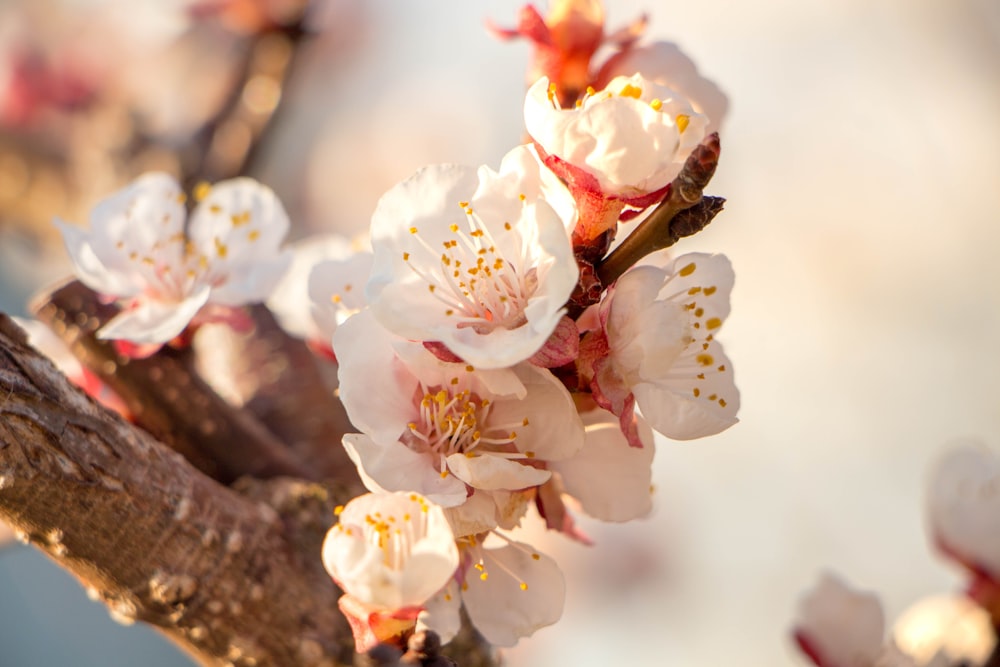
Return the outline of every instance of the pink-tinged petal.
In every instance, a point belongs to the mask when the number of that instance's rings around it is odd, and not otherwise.
[[[445,508],[445,514],[456,538],[479,534],[493,530],[498,527],[497,505],[493,498],[494,493],[479,489],[474,489],[463,504]]]
[[[565,600],[565,583],[563,575],[554,560],[533,550],[530,545],[513,542],[504,548],[483,550],[483,574],[476,577],[476,570],[470,570],[466,577],[467,587],[462,594],[464,604],[474,626],[492,645],[504,647],[514,646],[520,638],[531,636],[535,631],[558,621],[562,614]]]
[[[443,507],[452,507],[465,502],[467,495],[465,484],[451,474],[444,477],[435,469],[433,457],[415,452],[401,443],[395,441],[382,444],[363,434],[346,434],[343,439],[343,444],[350,458],[356,465],[363,482],[369,490],[391,492],[414,491]]]
[[[333,338],[334,350],[340,362],[338,373],[340,385],[340,397],[351,421],[358,429],[380,442],[396,441],[402,436],[413,417],[415,408],[413,395],[420,383],[397,357],[394,348],[397,339],[380,325],[367,309],[346,320],[337,330]]]
[[[517,490],[529,488],[544,483],[552,475],[548,471],[521,464],[515,461],[488,454],[480,455],[454,454],[446,458],[449,471],[462,481],[477,489],[490,490]]]
[[[948,450],[935,464],[930,475],[927,494],[927,514],[934,539],[948,555],[958,560],[974,571],[979,570],[990,578],[1000,580],[1000,457],[979,443],[964,443]]]
[[[881,603],[876,595],[854,591],[832,574],[825,573],[817,585],[800,599],[793,633],[800,647],[819,667],[868,667],[874,665],[882,650],[885,624]]]
[[[337,327],[353,314],[366,307],[367,302],[363,291],[370,275],[373,257],[369,251],[357,251],[345,258],[337,260],[332,259],[321,262],[315,266],[308,279],[308,295],[311,302],[311,313],[314,324],[315,336],[329,345]]]
[[[523,363],[513,369],[527,390],[527,399],[522,401],[495,400],[490,422],[511,425],[511,430],[517,433],[514,443],[518,451],[542,461],[552,461],[573,457],[583,446],[583,428],[572,397],[561,382],[548,370]]]
[[[716,84],[700,75],[694,62],[673,43],[660,41],[647,45],[626,49],[614,55],[605,62],[596,78],[596,86],[602,87],[616,76],[630,76],[637,73],[646,78],[676,91],[690,100],[693,108],[708,117],[710,122],[706,129],[706,134],[718,131],[728,111],[728,99]]]
[[[579,354],[580,334],[574,322],[569,317],[563,316],[556,328],[544,346],[528,360],[531,364],[545,368],[553,368],[562,366],[575,360]]]
[[[97,336],[102,339],[122,339],[141,344],[150,344],[165,343],[177,336],[185,329],[209,297],[209,289],[204,287],[181,302],[142,299],[134,306],[122,311],[97,332]]]
[[[638,408],[655,431],[675,440],[690,440],[720,433],[738,422],[737,414],[740,406],[740,395],[733,378],[732,365],[717,342],[713,341],[706,348],[683,355],[673,367],[674,377],[658,382],[641,382],[632,388]]]
[[[344,595],[338,601],[338,607],[348,621],[355,641],[355,650],[359,653],[364,653],[381,643],[402,643],[401,636],[415,626],[420,610],[416,608],[388,611],[380,607],[366,604],[350,595]]]
[[[540,515],[544,518],[548,529],[557,531],[576,541],[591,547],[594,543],[592,539],[576,525],[573,515],[566,506],[562,496],[564,491],[561,478],[555,476],[545,484],[537,488],[536,505]]]
[[[442,644],[446,644],[452,640],[461,628],[461,596],[458,584],[452,580],[424,604],[424,610],[418,615],[416,631],[429,630],[436,632],[440,637]]]
[[[641,419],[638,428],[643,447],[630,447],[613,415],[602,410],[595,410],[582,415],[586,428],[586,442],[581,452],[571,459],[551,463],[549,468],[560,476],[566,492],[578,500],[584,512],[595,518],[606,521],[623,522],[644,516],[652,509],[651,490],[652,472],[651,467],[654,453],[653,432]]]

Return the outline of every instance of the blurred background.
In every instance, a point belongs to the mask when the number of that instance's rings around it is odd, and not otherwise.
[[[721,165],[709,193],[727,197],[726,211],[705,231],[676,248],[727,253],[737,272],[732,314],[721,334],[743,396],[740,424],[713,439],[684,443],[659,440],[655,463],[656,509],[647,520],[619,526],[581,520],[598,545],[587,549],[550,534],[530,537],[563,565],[570,585],[564,619],[508,652],[510,665],[803,665],[788,637],[797,598],[827,567],[881,595],[890,620],[926,596],[960,589],[962,578],[932,552],[923,526],[924,484],[928,469],[951,440],[973,436],[1000,450],[1000,240],[1000,4],[993,0],[762,0],[753,3],[616,0],[608,8],[608,28],[626,25],[644,10],[651,15],[647,37],[675,41],[730,97]],[[323,32],[293,53],[287,43],[256,40],[250,57],[246,47],[262,17],[219,8],[227,3],[135,0],[0,0],[0,311],[23,315],[27,296],[70,272],[51,217],[84,223],[91,205],[144,169],[200,166],[200,174],[222,173],[239,160],[277,191],[292,215],[295,238],[328,229],[350,234],[363,230],[380,194],[424,163],[496,164],[520,139],[527,43],[500,43],[486,35],[484,19],[512,26],[521,3],[513,0],[318,0],[310,20]],[[0,665],[186,666],[190,661],[146,628],[118,626],[72,579],[31,549],[16,544],[0,551]],[[200,156],[186,148],[249,68],[260,79],[242,91],[244,118],[215,134],[212,153]],[[285,97],[269,141],[247,155],[246,148],[281,96]],[[294,70],[287,88],[276,85],[287,66]]]

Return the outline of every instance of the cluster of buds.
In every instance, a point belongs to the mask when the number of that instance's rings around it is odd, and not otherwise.
[[[281,247],[289,221],[270,190],[244,179],[198,189],[192,218],[185,225],[185,198],[171,178],[149,174],[96,207],[89,233],[60,225],[81,281],[123,309],[99,334],[133,355],[151,355],[163,345],[186,345],[192,329],[209,320],[242,324],[240,305],[266,300],[284,326],[338,366],[339,396],[357,433],[346,434],[342,442],[369,494],[346,504],[323,546],[324,564],[345,593],[339,606],[351,622],[359,652],[383,641],[402,645],[415,630],[433,630],[447,643],[458,631],[462,606],[480,633],[494,645],[507,646],[560,618],[566,588],[554,560],[509,536],[534,504],[549,527],[588,543],[563,501],[570,496],[594,519],[621,522],[643,517],[651,508],[653,431],[681,441],[714,435],[735,423],[740,401],[731,365],[716,337],[728,314],[733,272],[725,256],[700,253],[671,257],[659,251],[704,226],[721,207],[719,199],[701,197],[719,157],[719,135],[705,132],[721,120],[653,72],[622,71],[628,50],[591,77],[590,57],[603,37],[603,14],[580,14],[587,3],[562,2],[543,25],[550,34],[587,33],[597,40],[582,52],[557,40],[546,57],[574,60],[557,79],[545,75],[530,85],[523,109],[530,142],[513,148],[494,168],[428,165],[387,192],[375,208],[368,239],[353,244],[341,239],[310,240],[291,251]]]

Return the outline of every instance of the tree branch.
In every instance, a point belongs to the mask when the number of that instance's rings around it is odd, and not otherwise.
[[[0,516],[100,596],[120,620],[146,620],[192,653],[202,664],[335,666],[350,661],[352,637],[336,605],[338,593],[318,558],[320,541],[333,518],[332,505],[351,496],[356,490],[339,490],[333,499],[324,488],[297,480],[247,481],[238,484],[243,493],[223,487],[194,469],[179,455],[89,399],[67,381],[49,361],[27,346],[23,333],[5,316],[0,314]]]

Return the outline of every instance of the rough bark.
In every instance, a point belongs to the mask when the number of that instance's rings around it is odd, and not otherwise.
[[[236,485],[242,492],[222,486],[193,468],[182,456],[84,396],[63,377],[49,361],[28,347],[20,330],[6,316],[0,315],[0,516],[78,578],[122,620],[138,619],[153,624],[207,665],[335,665],[350,662],[351,635],[335,604],[339,594],[316,557],[324,531],[333,520],[331,506],[350,495],[301,481],[276,478],[268,482],[249,480]]]

